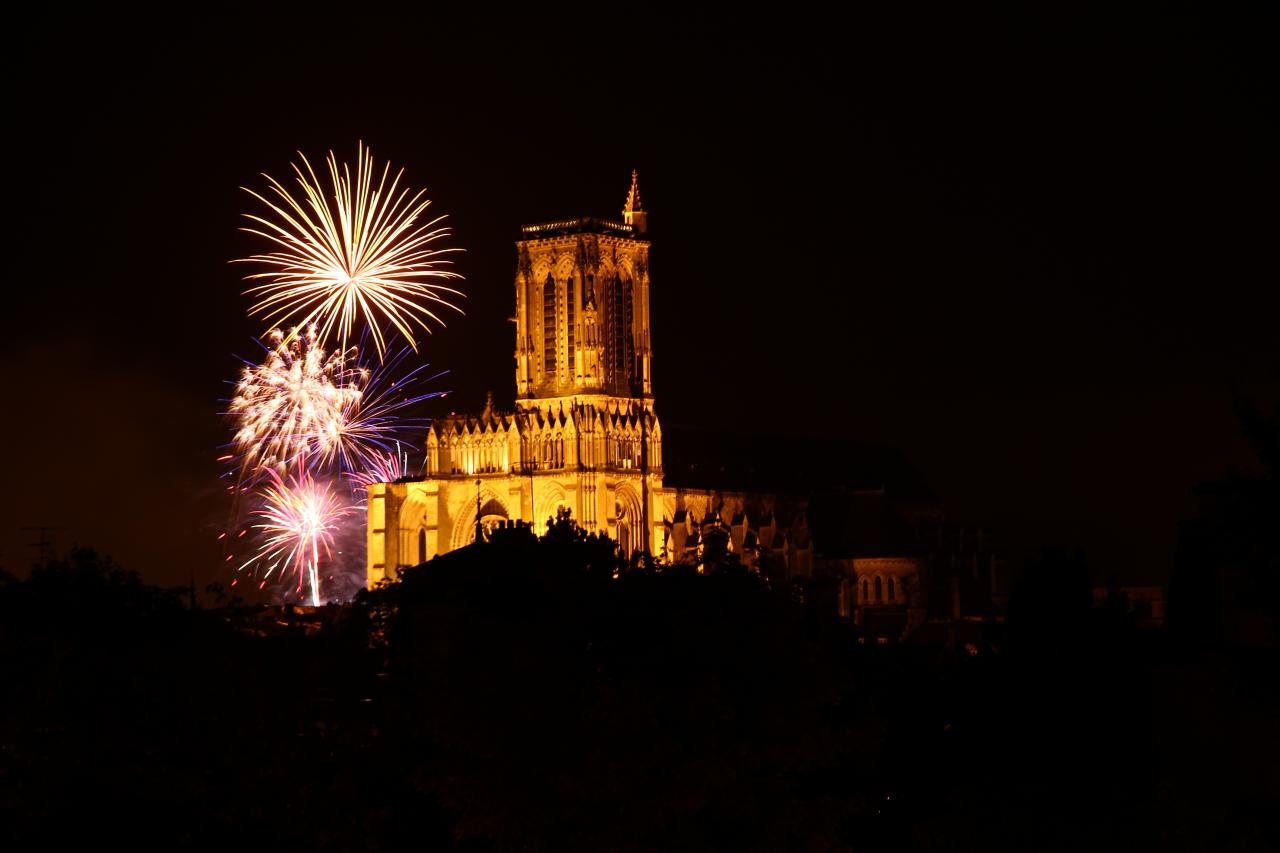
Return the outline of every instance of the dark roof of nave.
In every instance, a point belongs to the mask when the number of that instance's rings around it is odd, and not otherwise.
[[[932,492],[905,455],[896,449],[847,440],[704,432],[666,424],[663,428],[663,481],[666,486],[801,495],[882,491],[894,499],[932,500]]]
[[[907,507],[881,493],[822,493],[814,496],[806,511],[817,554],[826,557],[858,557],[913,556],[925,550]]]
[[[533,240],[578,233],[589,233],[616,236],[635,239],[640,239],[632,226],[621,222],[591,217],[583,217],[543,223],[520,226],[520,240]]]

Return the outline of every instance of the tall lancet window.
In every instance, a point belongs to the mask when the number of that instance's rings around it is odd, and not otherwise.
[[[633,345],[631,331],[631,282],[616,274],[612,284],[611,293],[608,366],[610,370],[612,382],[630,384],[632,372]]]
[[[543,339],[544,349],[543,368],[545,377],[552,377],[556,370],[556,285],[552,276],[548,274],[543,290]]]
[[[573,275],[566,280],[566,310],[567,332],[567,367],[571,381],[575,370],[575,333],[576,311],[576,296]]]

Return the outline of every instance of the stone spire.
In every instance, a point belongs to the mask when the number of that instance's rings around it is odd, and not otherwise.
[[[636,232],[640,234],[647,233],[647,213],[643,210],[638,184],[638,171],[633,169],[630,189],[622,212],[624,223],[633,226]]]

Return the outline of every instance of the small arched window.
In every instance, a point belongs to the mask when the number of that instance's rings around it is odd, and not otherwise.
[[[426,561],[426,534],[424,529],[419,529],[417,537],[417,563],[421,564]]]
[[[864,603],[869,600],[869,582],[865,577],[862,582],[862,600]]]
[[[874,580],[874,588],[875,600],[878,602],[882,600],[882,580],[878,575]]]
[[[894,601],[896,600],[895,589],[895,581],[892,577],[887,580],[887,592],[889,600]]]

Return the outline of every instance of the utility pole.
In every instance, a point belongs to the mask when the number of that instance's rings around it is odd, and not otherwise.
[[[641,431],[642,435],[641,452],[642,496],[642,522],[644,529],[642,543],[646,567],[651,560],[650,535],[651,537],[650,507],[648,483],[648,439],[647,426],[648,414],[642,402],[641,407]]]
[[[36,560],[37,564],[46,564],[52,561],[54,557],[52,543],[47,534],[53,531],[63,530],[66,528],[49,526],[29,526],[20,528],[21,530],[38,532],[39,536],[38,541],[28,544],[28,546],[36,549],[37,556]]]
[[[528,408],[520,412],[523,429],[521,447],[521,462],[523,471],[529,478],[530,526],[536,538],[539,529],[534,498],[534,477],[535,463],[532,457],[534,444],[530,432]]]

